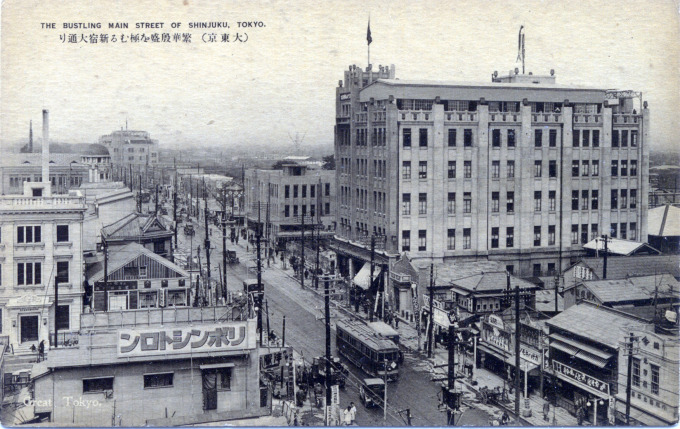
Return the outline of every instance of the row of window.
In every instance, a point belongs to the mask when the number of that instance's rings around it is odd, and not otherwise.
[[[650,389],[652,394],[659,395],[660,368],[658,365],[650,364]],[[639,388],[641,385],[641,362],[639,358],[632,357],[632,385]],[[647,382],[645,379],[642,383],[643,387],[647,388]],[[648,371],[645,369],[643,373],[643,377],[647,377]],[[656,348],[658,349],[658,343],[655,343]]]
[[[308,185],[304,184],[302,185],[292,185],[293,194],[292,198],[307,198],[307,189]],[[310,198],[315,198],[317,189],[321,185],[309,185],[309,194]],[[291,185],[284,185],[284,198],[290,198]],[[324,183],[324,192],[325,196],[330,196],[330,183]]]
[[[83,393],[97,393],[113,391],[114,383],[114,377],[100,377],[98,378],[83,379]],[[153,388],[174,387],[174,373],[169,372],[167,373],[143,374],[143,385],[145,389]],[[218,381],[216,389],[226,391],[231,390],[232,368],[217,368],[210,371],[216,373]]]
[[[30,243],[42,243],[42,230],[41,226],[18,226],[17,231],[16,242],[21,244]],[[69,230],[68,225],[57,225],[56,230],[56,242],[69,242]]]
[[[427,251],[427,230],[418,230],[418,240],[417,251]],[[411,230],[402,230],[402,251],[411,251]],[[447,229],[447,250],[455,250],[456,242],[455,236],[456,234],[455,229]],[[471,249],[471,228],[463,228],[463,249]]]
[[[42,262],[20,262],[16,264],[17,281],[17,285],[22,286],[41,285],[42,281]],[[69,261],[56,261],[57,275],[56,280],[60,283],[69,283]],[[2,267],[0,264],[0,282],[1,280]]]
[[[307,205],[284,205],[284,217],[289,218],[291,215],[291,206],[292,208],[292,216],[296,217],[300,214],[300,210],[303,216],[307,216]],[[330,203],[324,203],[323,210],[319,215],[326,216],[330,215]],[[309,216],[316,216],[316,204],[309,204]]]
[[[359,235],[368,236],[369,232],[368,225],[367,223],[357,221],[355,225],[356,231]],[[341,230],[345,232],[349,236],[351,236],[352,228],[349,219],[341,217],[340,220],[340,224]],[[374,225],[373,228],[373,235],[378,236],[385,236],[385,229]]]
[[[634,209],[637,207],[637,189],[619,189],[611,189],[611,209],[625,209],[627,208]]]
[[[590,224],[590,235],[589,232],[588,224],[571,224],[571,244],[586,244],[589,240],[593,240],[599,236],[598,224]],[[627,239],[636,240],[637,222],[631,222],[629,223],[612,223],[610,226],[610,236],[616,238],[620,230],[620,238]]]
[[[53,186],[70,186],[74,186],[76,187],[82,185],[82,177],[78,176],[59,175],[57,176],[50,176],[50,180]],[[31,182],[31,176],[10,176],[9,183],[10,187],[22,187],[24,182]],[[42,182],[42,176],[38,176],[35,178],[35,182]]]

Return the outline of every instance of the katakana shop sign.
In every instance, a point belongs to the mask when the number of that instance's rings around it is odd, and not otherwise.
[[[594,390],[604,396],[609,396],[609,384],[603,381],[597,379],[582,372],[572,368],[557,361],[553,360],[552,362],[554,371],[559,377],[568,381],[574,381],[590,390]]]
[[[488,343],[495,346],[500,349],[509,352],[510,350],[511,336],[508,331],[501,330],[494,326],[486,322],[483,322],[482,325],[483,340]]]
[[[520,344],[520,355],[521,359],[536,365],[540,365],[540,353],[533,349],[524,345]]]
[[[117,357],[147,356],[156,355],[167,355],[185,353],[199,353],[229,351],[251,349],[256,347],[254,329],[255,325],[251,323],[253,329],[249,329],[249,322],[241,321],[168,329],[161,328],[138,330],[123,329],[118,331]]]

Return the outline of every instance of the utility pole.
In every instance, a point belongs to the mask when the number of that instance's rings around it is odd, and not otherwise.
[[[330,298],[329,281],[325,281],[324,307],[325,309],[325,351],[326,355],[325,362],[325,374],[326,402],[326,412],[327,418],[326,425],[330,427],[330,416],[328,410],[330,410],[331,402],[331,337],[330,314]],[[318,269],[318,242],[317,244],[317,271]],[[316,287],[318,290],[318,274],[316,277]]]
[[[458,323],[454,320],[450,320],[448,332],[448,387],[450,398],[455,392],[455,382],[456,378],[455,371],[455,350],[457,342],[456,339],[456,333],[455,324]],[[451,404],[447,404],[447,425],[451,425],[454,424],[455,415],[454,410]]]
[[[257,271],[258,293],[260,296],[258,306],[258,313],[257,326],[259,333],[260,345],[262,345],[263,334],[262,317],[262,304],[264,297],[264,287],[262,283],[262,276],[261,253],[261,238],[262,232],[260,204],[258,200],[258,217],[256,241],[257,259]]]
[[[175,174],[175,180],[173,184],[173,219],[175,223],[174,234],[174,240],[175,248],[176,250],[178,246],[177,237],[177,230],[179,225],[177,221],[177,174]]]
[[[271,187],[271,183],[268,183],[267,187],[268,189],[267,201],[266,212],[266,228],[265,232],[266,238],[265,240],[266,244],[266,251],[267,267],[271,266],[270,265],[271,249],[270,226],[270,211],[271,191],[272,193]]]
[[[138,176],[139,181],[138,179],[138,211],[141,215],[142,211],[142,177],[140,173]]]
[[[431,358],[433,355],[433,316],[434,286],[434,272],[433,263],[431,263],[430,268],[430,284],[428,288],[429,292],[429,313],[428,322],[427,345],[428,353],[427,357]]]
[[[222,187],[222,251],[222,266],[223,282],[222,286],[223,290],[223,297],[226,303],[227,295],[227,272],[226,263],[227,265],[226,256],[226,226],[227,222],[226,213],[226,189]]]
[[[108,304],[109,300],[107,294],[108,296],[108,246],[106,240],[102,235],[102,241],[104,256],[104,307],[105,311],[108,311]],[[94,298],[94,292],[93,294],[93,300]]]
[[[55,336],[54,347],[57,348],[58,346],[58,325],[57,321],[58,305],[59,301],[58,300],[58,296],[59,274],[57,270],[54,280],[54,301],[55,309],[54,326]]]
[[[628,353],[627,373],[626,394],[626,408],[625,412],[626,418],[626,425],[630,426],[630,408],[631,404],[632,382],[632,362],[634,341],[635,339],[634,335],[631,331],[628,343],[626,344]]]
[[[519,424],[520,414],[520,383],[521,379],[520,372],[520,361],[521,363],[520,350],[521,327],[520,320],[520,289],[518,284],[515,287],[515,412],[517,421]],[[508,282],[510,279],[509,272],[508,274]]]
[[[155,208],[154,213],[157,217],[158,213],[159,197],[159,186],[160,185],[156,184],[155,189]]]
[[[371,289],[373,285],[374,278],[375,258],[375,235],[372,234],[370,244],[370,275],[369,279],[368,292],[371,293]],[[369,321],[372,322],[374,321],[374,306],[372,302],[369,311]],[[377,296],[375,298],[377,301]]]
[[[207,198],[204,198],[204,214],[205,236],[205,249],[207,265],[207,270],[206,277],[207,281],[206,296],[208,293],[208,291],[211,287],[211,278],[210,255],[210,247],[209,232],[208,217]],[[205,182],[203,182],[203,189],[205,193]],[[211,298],[208,296],[208,300]]]
[[[607,278],[607,268],[608,248],[608,243],[609,239],[607,235],[602,235],[602,238],[604,242],[604,252],[603,273],[603,280]]]
[[[304,214],[302,214],[301,219],[301,261],[300,276],[301,288],[304,288],[304,276],[305,266],[304,268],[305,262],[305,255],[304,251],[305,247],[304,240],[304,231],[305,227],[304,220]]]
[[[314,279],[315,285],[315,289],[318,290],[319,286],[319,274],[320,256],[320,232],[319,225],[315,223],[316,235],[316,253],[315,268]]]

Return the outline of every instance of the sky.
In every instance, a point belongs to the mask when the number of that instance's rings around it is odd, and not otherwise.
[[[202,146],[275,148],[291,145],[291,136],[305,137],[302,146],[332,146],[335,117],[335,87],[350,64],[365,67],[367,60],[366,28],[369,15],[372,35],[371,62],[376,66],[395,64],[397,78],[488,82],[494,69],[503,74],[516,67],[518,27],[525,25],[526,71],[544,75],[554,68],[558,83],[641,91],[651,110],[651,149],[678,148],[677,131],[680,127],[680,43],[678,2],[665,0],[631,1],[501,1],[431,0],[427,1],[377,0],[310,1],[175,1],[117,0],[101,1],[3,0],[0,33],[0,149],[27,139],[30,119],[34,121],[34,136],[41,136],[41,109],[50,109],[50,139],[62,142],[96,142],[99,136],[128,125],[130,129],[145,130],[163,146],[186,148]],[[110,35],[192,33],[192,43],[68,43],[59,37],[94,33]],[[188,29],[189,22],[229,22],[229,30],[217,29],[218,43],[202,43],[201,35],[214,30]],[[100,22],[102,29],[63,29],[63,23]],[[136,22],[163,22],[164,29],[135,29]],[[128,22],[128,30],[108,30],[109,22]],[[237,22],[262,21],[263,27],[237,28]],[[234,41],[235,33],[247,34],[247,42]],[[222,32],[230,34],[230,43],[219,42]],[[56,29],[41,29],[41,23],[56,23]],[[172,22],[182,23],[178,29],[169,27]]]

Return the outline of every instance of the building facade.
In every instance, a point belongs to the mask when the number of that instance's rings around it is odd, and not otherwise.
[[[37,153],[4,153],[0,163],[0,193],[4,195],[24,195],[24,182],[42,182],[42,174],[41,154]],[[83,162],[83,158],[81,154],[62,153],[58,154],[50,154],[50,179],[52,192],[62,194],[71,189],[78,188],[82,183],[94,182],[94,179],[91,166]]]
[[[151,139],[148,132],[142,131],[125,130],[121,129],[120,131],[115,131],[108,135],[104,135],[99,138],[99,143],[108,148],[112,164],[117,167],[122,166],[127,167],[131,166],[138,168],[144,166],[152,166],[157,165],[159,161],[158,146],[158,141]]]
[[[599,234],[636,239],[647,237],[648,151],[649,109],[633,110],[631,94],[594,89],[557,85],[553,76],[512,75],[487,83],[464,83],[396,80],[394,67],[380,67],[378,71],[351,66],[336,90],[335,158],[336,162],[338,240],[358,243],[367,235],[385,236],[385,250],[391,254],[406,252],[414,259],[485,258],[503,261],[517,276],[553,274],[561,267],[559,263],[581,253],[581,246]]]
[[[273,247],[275,243],[282,245],[286,240],[299,237],[302,226],[301,217],[304,215],[305,231],[310,231],[312,224],[320,223],[324,231],[333,231],[335,227],[335,205],[336,201],[334,181],[336,173],[332,170],[310,169],[305,166],[291,164],[283,166],[281,170],[248,169],[245,173],[245,208],[248,225],[252,235],[257,231],[257,224],[261,225],[263,237],[269,237]]]
[[[78,331],[82,311],[83,283],[83,269],[82,236],[83,218],[86,207],[84,199],[78,191],[71,191],[67,194],[53,195],[45,188],[41,196],[33,196],[35,191],[49,185],[38,182],[27,182],[25,195],[2,196],[0,203],[0,335],[9,337],[9,342],[15,351],[25,350],[41,342],[52,343],[56,325],[60,333]],[[58,279],[58,303],[55,307],[55,283]]]

